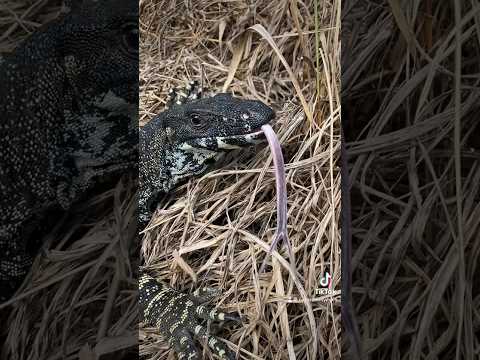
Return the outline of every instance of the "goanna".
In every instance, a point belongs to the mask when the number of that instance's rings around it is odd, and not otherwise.
[[[274,111],[261,102],[236,98],[228,94],[219,94],[199,100],[192,88],[195,84],[191,83],[184,97],[184,103],[173,101],[173,106],[153,119],[140,130],[140,195],[139,199],[140,221],[142,228],[151,217],[154,201],[162,193],[166,193],[192,176],[201,174],[208,170],[210,164],[219,158],[223,152],[258,143],[262,136],[261,126],[269,122],[274,116]],[[202,305],[199,297],[179,292],[157,281],[146,273],[141,273],[139,284],[141,310],[145,324],[158,327],[161,333],[178,354],[179,359],[200,360],[200,354],[194,345],[193,336],[203,338],[214,352],[222,359],[234,359],[233,355],[223,343],[208,333],[205,327],[200,324],[199,320],[235,320],[236,316],[217,311],[213,308]]]

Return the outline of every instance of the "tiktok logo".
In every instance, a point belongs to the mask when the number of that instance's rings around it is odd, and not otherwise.
[[[315,290],[315,294],[318,296],[335,295],[335,290],[331,288],[333,287],[332,280],[332,276],[329,272],[325,272],[323,277],[320,280],[320,287],[316,289]]]
[[[329,288],[330,290],[332,283],[332,275],[329,274],[329,272],[325,272],[325,275],[321,278],[320,283],[321,287],[324,288]]]

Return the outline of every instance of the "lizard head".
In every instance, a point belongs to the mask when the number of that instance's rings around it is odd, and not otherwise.
[[[110,91],[131,103],[137,104],[138,100],[139,41],[138,22],[138,2],[133,0],[65,0],[64,12],[58,18],[46,24],[26,40],[17,52],[16,61],[22,63],[34,73],[48,67],[49,73],[42,81],[59,82],[62,89],[71,88],[78,102],[77,107],[83,108],[88,107],[98,94],[105,94]]]
[[[259,143],[263,137],[262,126],[270,122],[275,115],[272,109],[260,101],[242,99],[234,97],[229,94],[218,94],[212,97],[191,101],[179,106],[175,106],[161,114],[158,118],[151,121],[151,126],[159,126],[164,134],[166,146],[163,167],[169,172],[161,178],[166,179],[164,189],[172,188],[177,184],[183,182],[191,176],[203,174],[207,169],[214,162],[226,151],[254,144]]]
[[[165,113],[165,126],[167,134],[173,141],[178,149],[188,152],[219,152],[257,143],[262,139],[263,133],[260,127],[271,121],[275,116],[272,109],[260,101],[237,98],[225,93],[211,97],[189,102],[180,106],[176,106]]]
[[[259,143],[264,136],[261,127],[273,119],[275,115],[272,109],[260,101],[241,99],[224,93],[210,97],[188,102],[180,106],[175,106],[164,113],[164,120],[163,124],[167,140],[170,146],[166,158],[166,167],[170,169],[170,186],[185,181],[189,176],[201,174],[226,151],[254,144]]]
[[[50,30],[60,32],[61,36],[57,44],[57,56],[65,74],[65,93],[70,94],[71,101],[66,101],[63,109],[67,132],[65,139],[66,154],[71,158],[73,178],[69,197],[75,198],[77,193],[81,193],[93,183],[111,178],[116,179],[117,175],[136,166],[138,159],[138,79],[139,60],[138,2],[131,0],[66,0],[67,11],[57,27]]]
[[[138,2],[131,0],[67,0],[65,4],[70,10],[66,15],[62,25],[61,54],[64,59],[64,67],[70,83],[78,94],[88,99],[101,93],[112,92],[130,103],[136,103],[138,99],[138,71],[139,43],[138,20]]]
[[[5,88],[17,102],[12,102],[13,110],[7,117],[23,136],[17,143],[22,144],[22,166],[30,172],[30,166],[35,169],[27,181],[36,186],[24,186],[36,189],[35,199],[54,198],[64,208],[68,208],[72,201],[77,199],[92,185],[105,180],[117,181],[118,174],[134,171],[138,162],[138,0],[65,0],[65,7],[60,16],[44,25],[29,37],[11,54],[2,63],[1,74],[3,91],[4,71],[11,75]],[[28,126],[29,131],[22,131],[18,124]],[[0,99],[0,110],[5,102]]]

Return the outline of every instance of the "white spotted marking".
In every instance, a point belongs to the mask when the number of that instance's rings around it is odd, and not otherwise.
[[[221,139],[223,138],[219,138],[217,141],[218,148],[223,149],[231,150],[235,149],[239,149],[240,147],[240,146],[229,144],[225,142],[225,141]]]
[[[179,149],[186,151],[193,151],[195,150],[190,144],[186,143],[182,143],[179,147]]]

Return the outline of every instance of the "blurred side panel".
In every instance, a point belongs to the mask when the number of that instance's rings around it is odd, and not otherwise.
[[[358,359],[478,359],[480,314],[477,310],[480,298],[478,255],[480,251],[479,216],[480,143],[478,113],[480,109],[479,73],[480,33],[480,5],[478,1],[466,2],[459,1],[437,2],[429,0],[411,2],[343,1],[342,16],[342,118],[350,183],[342,195],[350,198],[350,206],[344,208],[345,216],[351,213],[351,225],[344,235],[352,234],[351,255],[344,263],[344,272],[353,274],[351,283],[344,282],[344,308],[358,326],[357,336],[354,325],[346,328],[345,358]]]
[[[0,329],[1,359],[133,359],[138,357],[137,275],[138,259],[136,197],[138,174],[138,0],[26,1],[0,1],[0,203],[0,319],[4,322]]]

